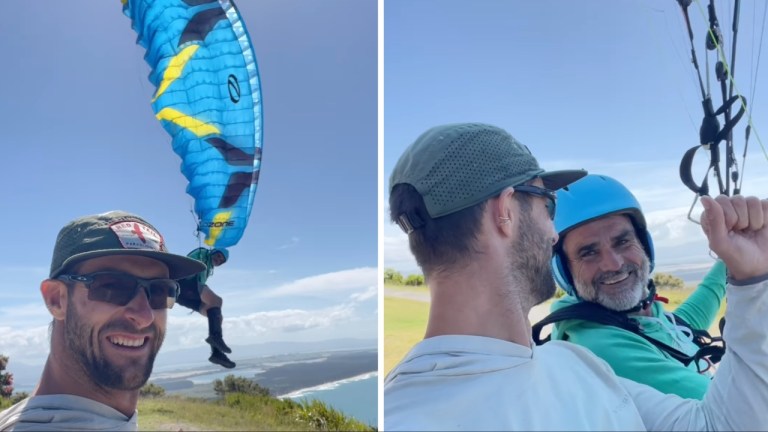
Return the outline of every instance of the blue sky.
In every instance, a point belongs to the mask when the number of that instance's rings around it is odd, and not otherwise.
[[[610,175],[628,185],[642,204],[655,242],[658,271],[676,271],[710,266],[712,262],[700,227],[685,218],[694,196],[679,180],[678,167],[685,150],[698,144],[698,129],[702,116],[699,89],[689,57],[690,48],[683,17],[676,1],[625,0],[539,1],[385,0],[384,83],[384,184],[385,190],[383,251],[385,267],[392,267],[408,275],[419,271],[408,249],[406,236],[388,220],[388,178],[401,152],[426,129],[439,124],[476,121],[502,126],[531,149],[544,169],[584,168],[591,172]],[[768,117],[768,82],[753,82],[765,2],[746,0],[742,4],[735,74],[738,89],[747,96],[755,125],[749,145],[743,193],[764,197],[768,187],[767,162],[756,139],[755,130],[766,140],[768,133],[764,131]],[[705,69],[704,33],[706,26],[698,1],[689,8],[700,66]],[[732,13],[725,2],[717,2],[719,19],[730,53]],[[741,166],[746,118],[735,129],[736,152]],[[696,157],[695,179],[701,180],[709,157],[701,151]],[[719,87],[713,87],[715,106],[720,104]],[[714,70],[714,57],[710,53],[710,70]],[[767,66],[758,68],[763,78]]]
[[[313,341],[343,337],[375,339],[377,335],[377,6],[375,1],[339,0],[264,0],[238,2],[258,58],[264,102],[264,143],[261,178],[248,228],[225,266],[218,268],[209,285],[224,298],[225,338],[232,345],[277,341]],[[119,209],[141,214],[161,231],[172,251],[184,254],[198,245],[190,198],[168,135],[155,119],[149,102],[154,89],[147,79],[149,68],[119,1],[75,1],[46,3],[22,2],[0,17],[0,46],[5,60],[0,68],[0,118],[4,153],[0,184],[5,199],[1,216],[4,246],[0,254],[0,351],[16,362],[42,364],[48,351],[47,326],[50,320],[39,293],[39,283],[47,276],[55,237],[65,223],[78,216]],[[206,319],[178,306],[169,312],[169,328],[164,350],[201,346],[207,333]]]

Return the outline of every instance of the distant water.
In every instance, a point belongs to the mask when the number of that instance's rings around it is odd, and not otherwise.
[[[376,372],[367,374],[290,393],[282,396],[296,400],[307,399],[316,399],[366,424],[377,427],[378,423],[378,378]]]

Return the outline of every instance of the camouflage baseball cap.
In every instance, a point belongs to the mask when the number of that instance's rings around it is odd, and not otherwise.
[[[390,177],[390,191],[399,184],[410,184],[421,194],[430,216],[436,218],[450,214],[477,204],[499,193],[507,187],[518,185],[536,177],[541,178],[546,188],[555,190],[563,187],[588,174],[583,170],[573,170],[546,172],[540,168],[537,161],[528,149],[503,129],[482,123],[462,123],[438,126],[429,129],[407,148],[398,161]]]
[[[70,222],[61,229],[58,235],[54,249],[49,278],[55,278],[76,264],[89,259],[111,255],[128,255],[148,257],[162,262],[168,266],[170,279],[181,279],[205,270],[205,265],[196,260],[183,256],[169,253],[162,236],[153,226],[143,219],[135,215],[121,211],[112,211],[105,213],[81,217]]]

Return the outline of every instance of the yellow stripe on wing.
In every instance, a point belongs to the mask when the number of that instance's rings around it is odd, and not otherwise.
[[[205,240],[206,245],[210,246],[214,246],[231,216],[232,211],[218,213],[212,220],[214,226],[210,228],[208,236]]]
[[[173,82],[180,77],[183,70],[187,63],[198,49],[200,45],[190,45],[182,50],[180,53],[173,57],[163,74],[163,78],[152,101],[153,102],[164,93]]]
[[[201,121],[172,108],[164,108],[156,114],[156,118],[161,121],[164,120],[172,122],[184,128],[189,130],[198,137],[202,137],[213,134],[220,134],[220,130],[212,125]]]

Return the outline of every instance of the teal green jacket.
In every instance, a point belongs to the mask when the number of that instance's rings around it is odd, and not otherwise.
[[[214,266],[212,261],[211,252],[209,249],[204,248],[200,247],[190,252],[187,256],[191,258],[195,259],[201,262],[206,265],[206,270],[203,271],[197,274],[198,283],[201,287],[206,284],[207,280],[213,273]]]
[[[692,399],[702,399],[712,378],[709,373],[699,374],[693,362],[687,367],[641,337],[631,332],[617,327],[580,320],[565,320],[553,325],[552,339],[567,340],[587,348],[611,365],[617,375],[651,386],[662,392]],[[674,312],[694,328],[708,330],[715,319],[725,293],[726,277],[725,264],[718,260],[695,291]],[[655,301],[652,306],[652,316],[633,316],[646,335],[680,350],[691,356],[699,349],[665,313],[661,302]],[[552,304],[552,312],[579,301],[574,296],[566,296]]]

